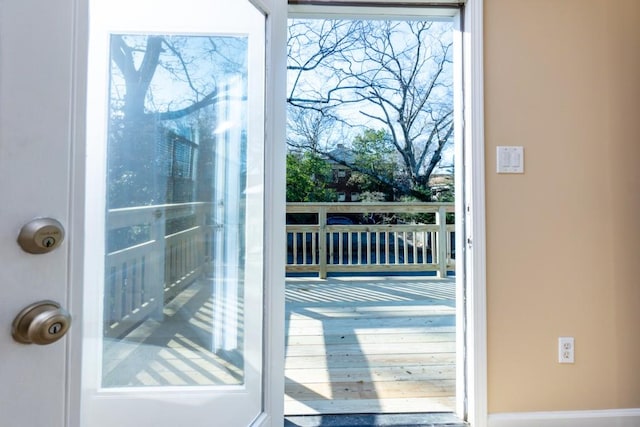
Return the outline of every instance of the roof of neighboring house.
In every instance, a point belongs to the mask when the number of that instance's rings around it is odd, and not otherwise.
[[[340,164],[343,162],[349,164],[353,164],[355,161],[355,155],[351,149],[345,147],[344,144],[337,144],[336,148],[328,152],[329,161]]]

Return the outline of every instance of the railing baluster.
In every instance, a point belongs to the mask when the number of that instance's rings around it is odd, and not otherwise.
[[[151,231],[150,240],[154,242],[151,255],[148,260],[149,267],[152,272],[150,275],[149,299],[153,301],[154,308],[153,315],[158,320],[163,319],[164,315],[163,311],[164,307],[164,284],[167,276],[165,268],[166,258],[166,244],[165,240],[166,222],[166,211],[163,209],[158,209],[152,213]]]
[[[436,218],[436,225],[439,225],[438,238],[438,277],[443,278],[447,277],[447,267],[446,263],[447,257],[446,240],[447,240],[446,217],[446,208],[442,205],[438,210]]]
[[[184,278],[189,272],[188,257],[188,237],[181,237],[180,245],[178,249],[178,253],[181,260],[181,272],[178,279]]]
[[[292,234],[293,244],[293,264],[297,265],[298,263],[298,238],[300,234],[301,233],[296,232]]]
[[[423,242],[422,263],[423,265],[427,265],[428,263],[429,242],[428,237],[428,232],[424,231],[422,233]]]
[[[136,265],[136,259],[134,258],[128,263],[127,268],[127,284],[123,298],[123,307],[124,305],[123,314],[126,316],[130,314],[133,310],[133,296],[135,283]]]
[[[303,247],[302,254],[302,264],[306,264],[307,256],[307,237],[308,233],[307,232],[303,232],[302,235],[302,243]]]
[[[403,241],[404,257],[403,264],[407,264],[409,263],[408,248],[408,241],[407,237],[408,233],[406,231],[404,232],[403,233]]]
[[[109,329],[116,319],[115,307],[116,307],[115,301],[118,290],[118,279],[119,275],[117,266],[108,265],[108,275],[106,279],[106,283],[108,286],[105,293],[108,301],[107,306],[105,309],[106,316],[105,321],[105,326]]]
[[[372,248],[373,240],[372,242],[373,237],[373,233],[369,232],[368,231],[365,235],[367,245],[366,247],[367,265],[371,265],[371,260]]]
[[[385,264],[389,265],[390,263],[390,252],[389,250],[390,246],[389,241],[390,233],[387,231],[384,232],[385,238]]]
[[[431,250],[431,263],[429,264],[436,264],[437,262],[437,256],[438,258],[437,251],[438,243],[436,237],[436,233],[434,232],[430,232],[429,235]]]
[[[398,234],[399,233],[395,232],[394,231],[391,235],[393,238],[392,242],[393,244],[393,248],[392,248],[394,256],[394,264],[398,264],[399,256]]]
[[[318,234],[314,232],[311,233],[312,239],[312,254],[311,264],[317,265],[318,264],[317,253],[317,244]]]
[[[324,280],[327,276],[327,235],[326,230],[327,212],[326,207],[321,206],[318,210],[319,238],[320,238],[319,245],[319,259],[320,263],[319,270],[319,277]],[[332,258],[333,246],[331,243],[331,256]]]
[[[123,297],[126,290],[126,283],[127,279],[126,275],[127,263],[123,263],[119,265],[118,270],[116,274],[116,289],[114,301],[115,310],[114,311],[114,321],[121,321],[125,314],[123,310]]]
[[[135,310],[142,305],[142,276],[143,262],[141,258],[136,258],[134,266],[134,273],[132,287],[132,304],[131,311]]]

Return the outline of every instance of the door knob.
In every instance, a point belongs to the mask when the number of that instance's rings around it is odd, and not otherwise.
[[[22,310],[15,318],[12,325],[12,335],[15,340],[21,343],[43,345],[50,344],[57,341],[65,335],[71,324],[71,315],[56,302],[48,300],[44,300],[30,305]]]

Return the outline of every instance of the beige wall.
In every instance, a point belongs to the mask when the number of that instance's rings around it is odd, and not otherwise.
[[[487,240],[488,341],[489,412],[548,411],[640,407],[640,0],[485,0],[485,73]],[[495,152],[496,145],[523,145],[525,150],[525,173],[521,175],[496,175]],[[573,366],[557,364],[557,336],[575,336],[576,362]]]

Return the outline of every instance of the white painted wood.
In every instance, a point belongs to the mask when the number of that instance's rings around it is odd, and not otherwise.
[[[0,11],[0,195],[2,201],[0,211],[0,284],[2,291],[0,302],[0,404],[1,424],[9,426],[34,427],[49,425],[63,426],[67,416],[65,396],[66,359],[69,349],[68,337],[48,346],[24,345],[11,340],[10,329],[14,316],[24,307],[39,300],[52,299],[69,308],[67,284],[70,276],[67,259],[72,247],[71,238],[78,230],[69,209],[69,184],[72,168],[70,142],[76,138],[73,120],[74,25],[76,5],[73,0],[50,2],[39,0],[1,2]],[[53,253],[34,255],[23,252],[15,242],[22,226],[34,217],[52,217],[60,221],[66,230],[67,239]]]
[[[464,54],[463,58],[465,89],[464,97],[465,113],[464,181],[465,245],[465,277],[464,288],[466,305],[464,316],[466,323],[467,336],[465,337],[466,355],[465,363],[467,383],[466,419],[475,427],[487,427],[487,354],[486,341],[487,337],[486,314],[486,250],[484,141],[484,97],[483,58],[483,0],[468,0],[464,10],[464,29],[463,36]]]
[[[289,16],[297,18],[329,17],[335,19],[347,17],[352,17],[356,15],[362,18],[373,18],[390,17],[394,19],[414,19],[418,16],[427,16],[431,19],[448,18],[455,16],[458,12],[459,8],[457,4],[450,3],[448,7],[442,3],[438,4],[431,2],[433,7],[417,7],[419,2],[424,5],[424,2],[410,1],[402,1],[403,5],[394,6],[394,0],[381,2],[361,0],[369,4],[358,5],[354,2],[345,4],[341,4],[340,0],[333,2],[333,0],[323,1],[319,1],[314,4],[315,0],[307,1],[303,0],[301,1],[291,1],[289,7]],[[379,4],[374,7],[365,7],[377,2]]]
[[[466,364],[467,358],[466,349],[467,333],[465,316],[467,315],[465,302],[466,290],[466,256],[465,231],[467,218],[465,214],[465,163],[464,159],[465,145],[465,132],[454,132],[454,148],[455,198],[455,230],[456,258],[458,268],[456,272],[456,301],[461,302],[456,305],[456,339],[456,414],[461,419],[466,419],[467,392],[467,371]],[[456,129],[465,129],[464,89],[465,85],[463,56],[464,52],[462,20],[462,13],[458,13],[454,19],[453,45],[454,119],[454,125]]]
[[[488,418],[488,427],[605,427],[637,427],[640,423],[640,408],[634,408],[630,409],[579,411],[540,412],[518,413],[500,413],[490,414]]]
[[[394,3],[394,0],[289,0],[289,4],[323,4],[338,5],[342,3],[352,4],[355,3],[363,3],[368,5],[372,5],[378,4],[387,6]],[[467,0],[403,0],[402,4],[414,4],[424,6],[442,7],[445,6],[459,6],[464,4]]]
[[[282,237],[285,232],[286,178],[285,173],[286,145],[286,98],[287,28],[287,5],[282,0],[260,0],[268,19],[267,35],[268,57],[266,96],[267,104],[266,112],[265,157],[265,217],[268,225],[265,230],[265,258],[264,273],[265,281],[264,308],[264,376],[265,392],[263,396],[264,421],[258,420],[254,425],[259,426],[281,427],[283,423],[284,413],[285,289],[282,285],[285,274],[286,250],[286,241]]]
[[[319,412],[326,414],[336,414],[348,412],[355,413],[410,413],[421,412],[428,408],[428,412],[435,412],[450,413],[455,403],[455,398],[451,397],[432,397],[428,398],[399,398],[378,400],[347,400],[325,399],[313,401],[301,402],[285,399],[288,410],[292,413],[312,415]]]

